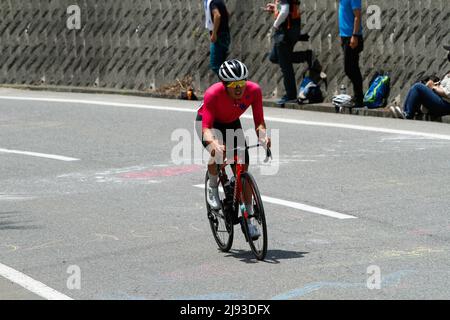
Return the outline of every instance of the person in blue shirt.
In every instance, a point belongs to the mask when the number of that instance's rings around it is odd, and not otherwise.
[[[363,107],[364,94],[363,89],[363,80],[359,64],[360,54],[364,50],[362,20],[362,0],[339,0],[339,29],[342,47],[344,52],[344,59],[345,73],[350,79],[353,85],[354,91],[354,99],[355,107]]]

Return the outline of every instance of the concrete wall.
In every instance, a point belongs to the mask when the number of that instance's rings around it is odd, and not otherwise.
[[[0,83],[19,84],[39,84],[79,86],[94,86],[110,88],[148,90],[173,82],[187,75],[192,75],[197,89],[203,90],[215,80],[208,68],[209,58],[209,39],[204,27],[203,0],[0,0]],[[420,72],[442,72],[450,67],[446,62],[442,43],[450,43],[450,0],[364,0],[364,12],[369,4],[382,7],[382,30],[369,30],[365,27],[366,48],[362,58],[363,72],[367,79],[376,69],[383,69],[392,73],[395,95],[405,91]],[[271,47],[269,31],[273,19],[260,9],[267,2],[262,0],[227,0],[227,4],[232,14],[231,24],[232,34],[232,56],[243,60],[250,67],[252,79],[261,83],[265,94],[280,93],[281,85],[281,73],[278,67],[271,64],[266,57]],[[318,54],[331,81],[329,94],[333,93],[344,78],[342,70],[342,57],[337,34],[337,0],[302,0],[304,30],[312,35],[310,43],[298,43],[296,50],[311,48]],[[68,17],[67,8],[75,3],[81,8],[82,30],[69,30],[66,25]],[[299,77],[303,66],[298,64],[297,68]],[[365,12],[364,25],[368,16]]]

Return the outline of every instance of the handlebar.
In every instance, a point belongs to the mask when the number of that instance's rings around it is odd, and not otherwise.
[[[229,152],[232,153],[232,152],[244,150],[244,151],[255,148],[261,147],[265,148],[266,152],[266,157],[264,161],[264,163],[267,163],[268,161],[273,159],[272,157],[272,153],[270,149],[270,148],[263,144],[259,143],[258,144],[250,146],[242,147],[238,147],[231,149],[226,149],[225,152]]]

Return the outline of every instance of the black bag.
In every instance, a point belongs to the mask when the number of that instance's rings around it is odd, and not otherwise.
[[[440,78],[435,75],[437,74],[427,75],[421,72],[418,77],[415,83],[421,83],[425,84],[429,81],[432,80],[434,82],[439,82],[440,80]]]
[[[308,42],[310,38],[309,34],[307,33],[305,34],[299,34],[298,41],[303,42]]]
[[[179,99],[184,100],[198,100],[198,99],[193,88],[191,87],[192,88],[188,88],[186,91],[182,91],[180,94],[180,95]]]

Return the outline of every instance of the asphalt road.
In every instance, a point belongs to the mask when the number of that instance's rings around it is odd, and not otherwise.
[[[228,253],[219,252],[209,229],[202,190],[193,186],[203,183],[205,167],[192,152],[184,155],[185,163],[174,164],[173,154],[180,141],[171,138],[174,132],[192,133],[197,103],[180,101],[118,96],[0,90],[0,264],[7,266],[73,299],[450,299],[450,196],[450,125],[443,124],[265,108],[268,127],[280,130],[272,168],[277,174],[265,175],[259,164],[253,164],[252,169],[262,194],[269,197],[337,212],[353,219],[340,219],[274,203],[265,203],[269,236],[268,256],[265,262],[256,262],[238,227],[232,250]],[[35,299],[45,298],[6,280],[4,275],[0,279],[0,299]],[[47,158],[41,154],[68,157],[75,161]],[[244,128],[252,128],[252,120],[243,119]]]

